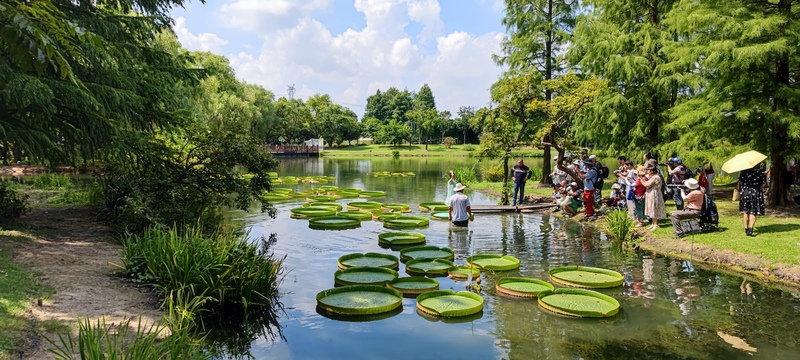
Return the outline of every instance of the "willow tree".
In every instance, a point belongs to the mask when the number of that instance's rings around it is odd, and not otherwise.
[[[571,32],[575,24],[575,14],[579,7],[579,0],[505,0],[505,15],[502,21],[507,30],[508,35],[504,39],[502,43],[503,55],[495,55],[494,59],[498,64],[507,66],[511,69],[519,69],[532,68],[539,72],[543,80],[550,80],[564,71],[566,64],[560,55],[565,51],[572,38]],[[550,148],[547,144],[543,146],[544,158],[542,170],[543,175],[549,173],[551,168],[550,157]],[[552,178],[542,175],[541,184],[552,184]],[[550,99],[552,94],[545,88],[544,99]],[[543,134],[545,143],[551,142],[550,134]]]
[[[738,0],[715,0],[699,1],[684,0],[667,16],[666,23],[678,34],[678,40],[664,49],[670,56],[670,62],[661,67],[668,71],[690,69],[674,77],[692,86],[699,93],[674,108],[675,128],[691,129],[694,138],[723,139],[734,145],[751,147],[769,155],[772,181],[767,196],[767,205],[773,208],[790,205],[789,192],[790,176],[785,165],[787,157],[798,154],[800,143],[800,54],[798,50],[800,39],[800,2],[793,0],[746,1]]]
[[[577,125],[576,141],[618,151],[652,149],[675,137],[665,131],[664,126],[669,120],[668,113],[677,99],[678,89],[675,81],[667,80],[662,65],[667,61],[664,47],[673,39],[670,31],[664,23],[664,19],[678,0],[585,0],[584,4],[593,10],[579,17],[575,30],[574,43],[567,56],[582,73],[600,76],[608,81],[612,87],[601,95],[587,108],[585,121]]]

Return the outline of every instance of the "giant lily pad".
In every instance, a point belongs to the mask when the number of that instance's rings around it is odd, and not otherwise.
[[[381,210],[382,204],[378,202],[366,201],[355,201],[347,204],[348,210],[359,210],[368,211]]]
[[[350,199],[359,197],[359,194],[356,192],[342,191],[338,191],[333,193],[332,194],[338,198]]]
[[[412,275],[445,276],[450,268],[454,266],[452,261],[441,259],[418,259],[414,260],[409,260],[406,264],[406,272]]]
[[[582,289],[573,289],[561,288],[553,291],[548,290],[540,292],[538,302],[541,307],[547,310],[563,315],[577,317],[581,317],[600,318],[613,316],[618,313],[620,304],[616,299],[594,291]]]
[[[359,193],[359,197],[364,198],[383,197],[387,196],[386,195],[385,191],[363,191]]]
[[[416,173],[412,172],[402,172],[403,176],[411,177],[415,177],[416,175]]]
[[[334,230],[351,229],[360,227],[360,221],[355,219],[343,217],[335,216],[324,216],[322,217],[311,218],[309,221],[309,227],[313,229],[326,230]]]
[[[374,286],[370,285],[354,285],[324,290],[316,295],[317,304],[322,309],[329,312],[346,315],[364,315],[377,314],[391,311],[402,306],[402,293],[396,290],[385,287]]]
[[[374,221],[375,220],[380,221],[382,222],[388,219],[394,219],[402,215],[398,213],[389,213],[377,212],[373,212],[372,216]]]
[[[442,202],[427,202],[419,204],[419,207],[420,211],[426,212],[431,211],[431,207],[436,206],[446,206],[446,204]]]
[[[306,207],[328,207],[333,208],[337,211],[341,210],[343,207],[343,205],[335,202],[311,202],[309,203],[305,203],[301,206]]]
[[[266,193],[261,195],[260,194],[260,199],[264,201],[273,202],[281,201],[285,201],[289,199],[289,195],[285,194],[277,193]]]
[[[402,292],[404,296],[414,297],[422,293],[439,289],[439,284],[437,280],[423,277],[417,277],[413,276],[411,277],[406,277],[398,278],[386,284],[387,287],[395,289]]]
[[[513,270],[519,268],[520,261],[516,258],[511,256],[504,256],[492,254],[480,254],[466,258],[468,266],[471,262],[474,265],[486,270],[501,271]]]
[[[356,219],[360,221],[364,221],[371,220],[373,215],[367,212],[359,211],[342,211],[344,212],[339,212],[338,215],[342,217],[346,217]]]
[[[550,274],[551,281],[564,285],[573,287],[590,288],[608,288],[620,286],[623,282],[623,278],[621,274],[615,271],[599,268],[579,266],[564,266],[551,269]]]
[[[537,279],[518,277],[509,277],[498,280],[496,284],[496,290],[498,294],[514,297],[525,298],[532,298],[537,297],[540,292],[545,291],[550,291],[554,290],[554,286],[547,282]]]
[[[270,193],[283,194],[287,194],[292,193],[292,189],[290,188],[282,188],[274,187],[268,192]]]
[[[433,213],[432,211],[431,216],[431,218],[435,220],[440,220],[445,221],[449,220],[449,212],[437,212]]]
[[[391,269],[397,269],[399,266],[399,261],[397,257],[392,255],[387,254],[373,253],[371,252],[366,254],[358,253],[349,254],[341,256],[338,260],[338,267],[341,269],[352,267],[366,266],[367,267],[381,267]]]
[[[290,216],[293,218],[309,218],[325,216],[332,216],[336,214],[336,211],[332,208],[327,208],[301,207],[299,208],[291,209],[290,212],[291,212]]]
[[[468,279],[471,272],[473,278],[480,276],[480,270],[478,267],[462,266],[454,266],[448,270],[448,274],[454,279]]]
[[[383,233],[378,235],[378,240],[380,245],[409,245],[424,244],[426,241],[426,235],[418,233],[394,232],[389,232],[387,233]]]
[[[387,211],[400,212],[410,212],[409,205],[400,203],[386,203],[382,204],[383,209]]]
[[[427,218],[418,216],[400,216],[393,219],[386,219],[384,222],[384,227],[392,229],[417,228],[420,227],[424,227],[429,225],[429,221]]]
[[[454,250],[445,247],[427,246],[416,246],[400,250],[400,257],[401,261],[405,262],[416,259],[444,259],[452,261],[454,258]]]
[[[442,212],[447,213],[449,212],[449,206],[445,205],[435,205],[430,208],[430,211],[434,213],[438,213]]]
[[[426,314],[435,316],[450,317],[456,317],[472,315],[481,312],[483,309],[484,300],[480,295],[465,291],[456,292],[448,289],[428,292],[421,294],[417,297],[417,308]]]
[[[396,271],[390,269],[378,267],[352,267],[340,270],[337,270],[334,275],[336,285],[374,285],[385,286],[386,283],[395,279],[399,276]]]
[[[316,201],[323,202],[330,202],[336,200],[336,196],[326,195],[309,195],[306,199],[307,201],[312,202],[318,202]]]

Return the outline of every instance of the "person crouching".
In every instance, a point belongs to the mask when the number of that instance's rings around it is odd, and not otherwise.
[[[690,178],[685,181],[684,184],[688,190],[688,194],[681,189],[677,189],[678,196],[680,196],[684,203],[684,207],[683,210],[675,210],[670,213],[670,217],[675,233],[675,238],[681,238],[688,235],[684,233],[681,225],[681,221],[686,219],[699,218],[702,208],[702,204],[704,199],[705,189],[700,187],[696,179]]]

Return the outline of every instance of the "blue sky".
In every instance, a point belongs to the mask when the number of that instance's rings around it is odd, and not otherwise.
[[[455,113],[459,106],[485,107],[489,101],[488,89],[500,73],[500,69],[491,60],[491,55],[500,51],[499,45],[504,31],[501,22],[503,0],[209,0],[207,5],[194,1],[171,13],[176,20],[175,31],[182,44],[190,50],[209,51],[228,57],[239,78],[247,82],[259,84],[272,91],[279,97],[285,95],[288,86],[294,84],[296,90],[295,97],[306,98],[317,93],[329,93],[334,101],[349,107],[359,115],[363,114],[367,96],[392,86],[417,91],[425,82],[432,88],[439,109]]]

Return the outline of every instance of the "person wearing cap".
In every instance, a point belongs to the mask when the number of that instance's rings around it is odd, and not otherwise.
[[[593,154],[588,157],[588,160],[592,162],[594,170],[598,173],[597,181],[595,183],[595,194],[596,202],[602,203],[602,190],[604,186],[604,179],[601,175],[601,168],[604,168],[604,165],[597,160],[597,155]]]
[[[678,157],[674,157],[669,159],[667,165],[669,177],[669,181],[666,182],[669,184],[679,185],[683,184],[685,176],[686,168],[682,163],[682,159]],[[673,199],[675,202],[677,210],[684,210],[683,191],[678,189],[673,192]]]
[[[567,173],[559,169],[558,168],[558,156],[556,156],[552,159],[554,160],[553,171],[550,175],[552,177],[554,186],[563,182],[561,181],[566,181],[568,176]]]
[[[570,216],[576,215],[581,205],[582,189],[579,188],[577,183],[573,181],[570,183],[562,197],[559,207],[565,215]]]
[[[686,235],[681,226],[681,221],[686,219],[699,218],[704,198],[705,189],[699,186],[697,180],[691,178],[686,180],[684,184],[689,191],[687,195],[682,191],[678,191],[682,199],[685,203],[684,209],[672,211],[670,214],[670,218],[675,232],[675,238],[681,238]]]
[[[462,191],[467,187],[460,183],[457,183],[454,189],[455,193],[451,198],[448,212],[449,214],[449,219],[453,225],[461,227],[467,227],[470,220],[474,220],[474,214],[472,213],[471,206],[469,199]]]
[[[594,162],[588,160],[583,162],[586,167],[586,172],[581,174],[584,184],[583,199],[585,211],[585,217],[590,218],[595,215],[594,210],[594,203],[596,186],[598,177],[598,173],[594,168]]]
[[[619,183],[613,183],[612,186],[612,191],[606,203],[607,207],[617,208],[621,208],[625,203],[626,198],[624,192],[623,192]]]
[[[521,157],[513,168],[514,188],[513,192],[512,205],[515,206],[518,204],[522,205],[524,198],[524,189],[526,182],[530,178],[532,174],[530,170],[524,163]],[[517,196],[519,193],[519,197]]]

